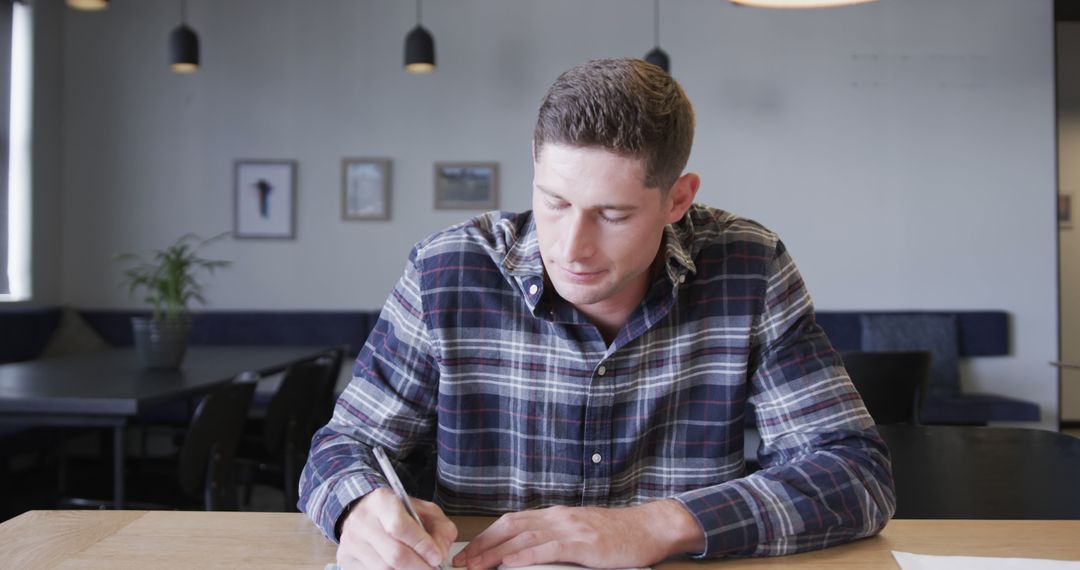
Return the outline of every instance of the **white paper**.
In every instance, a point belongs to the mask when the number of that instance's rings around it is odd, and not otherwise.
[[[524,567],[520,567],[513,570],[583,570],[584,567],[576,565],[558,564],[542,564]],[[469,543],[467,542],[455,542],[450,549],[450,560]],[[624,569],[627,570],[651,570],[648,568],[639,568],[637,569]],[[499,570],[506,568],[500,565]]]
[[[892,551],[892,555],[902,570],[1080,570],[1080,561],[1065,561],[1042,559],[1018,558],[1004,558],[961,556],[946,556],[926,555],[895,551]]]

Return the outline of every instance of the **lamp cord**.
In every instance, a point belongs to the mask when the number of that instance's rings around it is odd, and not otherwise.
[[[185,25],[186,25],[186,0],[181,0],[181,23]]]
[[[417,8],[417,25],[420,26],[422,21],[421,15],[422,15],[421,9],[422,7],[422,0],[417,0],[416,4]]]
[[[659,0],[654,0],[654,43],[656,47],[659,47]]]

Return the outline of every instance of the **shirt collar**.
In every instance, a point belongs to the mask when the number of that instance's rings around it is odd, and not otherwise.
[[[502,264],[507,273],[519,278],[531,276],[543,278],[544,269],[538,242],[534,217],[532,212],[526,212],[517,230],[514,243],[510,247],[502,260]]]
[[[667,274],[672,283],[676,287],[686,279],[686,274],[696,275],[696,266],[692,257],[692,250],[695,237],[693,230],[693,222],[689,210],[680,221],[665,226],[661,249],[663,253]]]

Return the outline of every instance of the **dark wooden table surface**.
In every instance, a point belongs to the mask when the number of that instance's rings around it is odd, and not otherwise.
[[[1037,429],[998,427],[882,425],[878,429],[891,450],[897,497],[897,519],[1080,519],[1080,439],[1059,433]]]

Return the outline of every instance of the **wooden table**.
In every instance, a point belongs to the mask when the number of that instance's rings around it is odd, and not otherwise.
[[[128,421],[138,414],[157,405],[204,393],[244,372],[262,375],[277,373],[294,362],[315,357],[328,349],[317,346],[193,346],[188,349],[180,369],[171,370],[147,370],[139,367],[134,349],[118,349],[0,365],[0,423],[81,427],[101,426],[113,428],[114,505],[122,509],[124,498],[124,434]]]
[[[31,511],[0,525],[0,564],[14,568],[107,568],[111,569],[180,568],[308,568],[317,570],[335,559],[335,547],[300,513],[224,513],[141,511]],[[683,570],[717,568],[737,570],[749,568],[874,569],[897,568],[890,554],[891,549],[926,554],[1045,558],[1080,560],[1080,521],[893,520],[880,536],[816,552],[777,558],[706,562],[674,561],[655,566],[655,570]],[[483,517],[456,517],[462,539],[471,538],[494,519]]]

